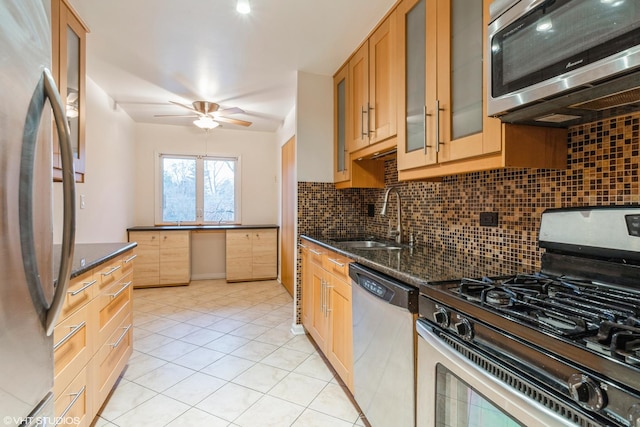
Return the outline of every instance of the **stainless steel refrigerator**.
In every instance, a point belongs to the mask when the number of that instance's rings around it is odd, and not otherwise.
[[[52,333],[68,284],[73,252],[74,226],[74,180],[72,156],[63,105],[50,73],[51,53],[50,0],[0,0],[0,293],[0,425],[53,425],[54,418]],[[52,188],[52,134],[56,131],[62,153],[64,198],[63,233],[59,261],[53,259]]]

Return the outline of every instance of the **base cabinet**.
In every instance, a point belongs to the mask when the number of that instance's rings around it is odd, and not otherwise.
[[[66,301],[54,331],[54,400],[55,416],[65,420],[64,425],[89,426],[106,399],[117,379],[121,374],[132,352],[132,294],[135,254],[131,250],[71,280]]]
[[[277,279],[278,260],[277,247],[277,229],[244,229],[242,230],[227,230],[226,235],[226,280],[230,282]]]
[[[134,279],[135,287],[148,287],[181,285],[189,283],[191,274],[190,245],[190,230],[170,230],[166,231],[129,231],[129,241],[138,243],[137,250],[138,256]]]
[[[354,261],[339,254],[304,240],[300,245],[302,264],[302,317],[303,325],[349,389],[353,392],[353,349],[352,326],[351,282],[348,273],[348,264]]]

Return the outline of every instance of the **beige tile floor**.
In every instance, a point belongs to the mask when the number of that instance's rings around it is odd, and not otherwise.
[[[257,427],[266,426],[351,427],[364,425],[351,401],[306,336],[290,333],[293,316],[292,298],[277,281],[228,284],[223,280],[193,281],[188,287],[134,289],[134,351],[127,367],[97,419],[96,427],[189,426],[226,426]]]

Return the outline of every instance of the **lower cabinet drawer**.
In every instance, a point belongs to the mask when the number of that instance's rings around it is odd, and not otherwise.
[[[329,251],[323,257],[322,265],[324,269],[346,280],[350,280],[348,274],[349,267],[349,263],[353,262],[352,260],[337,253]]]
[[[108,338],[119,325],[124,312],[131,313],[131,302],[132,274],[126,276],[120,281],[112,285],[93,301],[93,309],[97,317],[96,321],[97,327],[97,342],[101,343],[105,342]]]
[[[114,331],[98,349],[91,364],[92,370],[92,388],[94,392],[93,400],[97,410],[105,400],[127,362],[132,352],[133,337],[132,322],[133,318],[131,313],[128,311]]]
[[[93,271],[89,271],[81,275],[72,279],[65,296],[65,302],[61,310],[59,317],[60,320],[64,319],[80,307],[93,299],[94,295],[93,289],[96,288],[97,279],[94,278]]]
[[[55,415],[59,421],[58,425],[71,426],[89,426],[91,422],[91,401],[89,394],[87,369],[85,367],[60,394],[56,396],[54,405]]]
[[[94,335],[90,329],[91,325],[91,321],[88,317],[90,305],[85,305],[72,315],[58,324],[54,330],[54,395],[58,398],[62,392],[85,366],[92,355],[91,340]]]
[[[121,279],[123,275],[123,257],[119,256],[104,264],[104,266],[98,267],[95,271],[96,278],[98,279],[98,287],[95,292],[100,291],[110,286]]]

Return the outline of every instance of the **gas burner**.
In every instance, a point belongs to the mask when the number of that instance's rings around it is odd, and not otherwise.
[[[463,278],[460,282],[458,287],[451,290],[456,293],[457,293],[461,296],[471,301],[480,302],[482,301],[482,294],[485,290],[493,287],[494,281],[488,278],[478,279]]]
[[[508,305],[511,301],[511,294],[504,290],[499,288],[496,288],[485,291],[483,301],[489,304],[493,305],[504,306]]]

